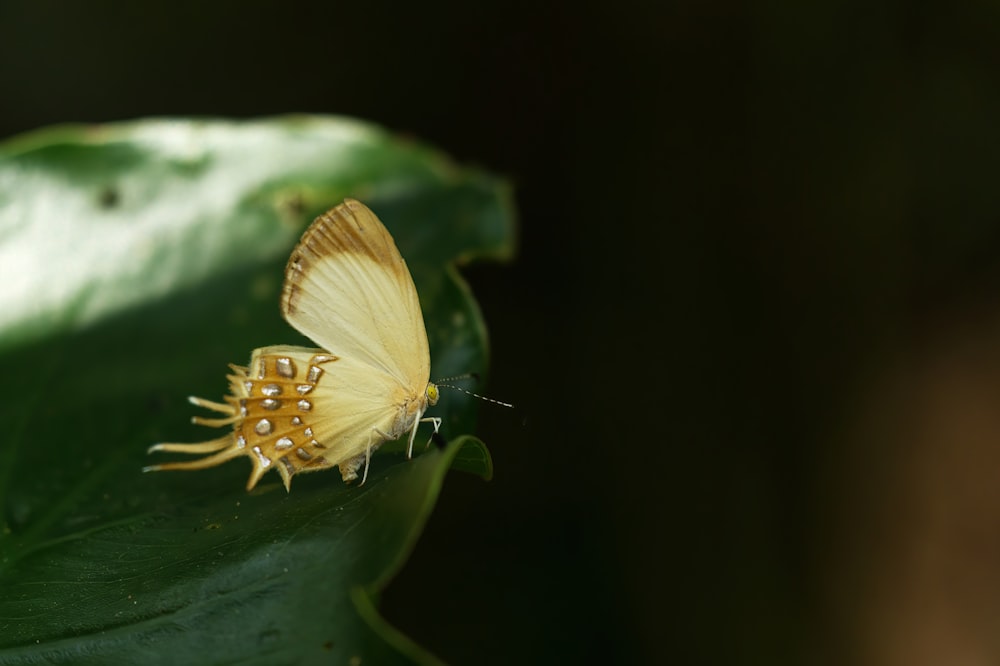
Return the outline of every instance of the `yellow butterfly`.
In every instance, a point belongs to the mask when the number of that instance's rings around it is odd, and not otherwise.
[[[270,346],[253,351],[248,367],[230,366],[230,393],[223,404],[191,396],[191,403],[226,415],[222,418],[193,417],[195,424],[218,427],[232,425],[233,431],[217,439],[200,443],[158,443],[148,450],[211,455],[192,461],[163,463],[146,467],[144,471],[204,469],[240,456],[249,456],[254,466],[246,487],[250,491],[266,471],[276,467],[288,491],[293,475],[338,466],[345,482],[354,481],[363,463],[365,482],[372,453],[385,441],[394,440],[409,432],[407,454],[410,458],[419,422],[431,422],[436,434],[441,419],[423,417],[428,407],[438,402],[438,387],[429,381],[430,361],[426,332],[416,289],[405,263],[388,231],[370,209],[354,199],[349,199],[317,218],[305,232],[287,263],[280,310],[291,325],[322,347]]]

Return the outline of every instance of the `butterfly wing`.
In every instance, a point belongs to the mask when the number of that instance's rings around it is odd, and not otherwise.
[[[283,314],[289,323],[316,343],[339,357],[357,360],[394,379],[402,386],[422,393],[429,378],[430,364],[427,338],[417,292],[405,263],[389,233],[371,210],[356,200],[347,199],[344,203],[321,215],[304,234],[288,262],[281,304]]]
[[[356,200],[350,199],[317,218],[303,236],[288,262],[281,303],[283,315],[294,327],[338,358],[316,387],[317,410],[313,416],[318,441],[328,447],[322,457],[331,464],[338,465],[346,481],[351,478],[364,459],[384,441],[396,439],[414,426],[427,407],[430,363],[426,333],[418,297],[412,278],[390,234],[371,210]]]

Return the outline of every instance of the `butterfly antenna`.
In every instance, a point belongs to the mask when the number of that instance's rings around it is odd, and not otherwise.
[[[474,372],[470,372],[459,375],[441,378],[440,378],[439,382],[435,382],[437,385],[440,382],[447,382],[460,380],[465,379],[473,379],[477,382],[480,381],[480,375]]]
[[[494,399],[472,392],[457,386],[447,384],[435,383],[440,388],[447,388],[460,391],[468,395],[496,405],[513,408],[513,404]]]

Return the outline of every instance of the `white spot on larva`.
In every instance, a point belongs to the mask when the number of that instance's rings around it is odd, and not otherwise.
[[[315,384],[323,373],[323,370],[319,367],[314,365],[310,367],[307,377],[307,381],[311,383]]]
[[[276,396],[281,394],[282,390],[281,386],[277,384],[273,383],[262,387],[261,391],[263,395],[271,397]]]
[[[298,410],[307,412],[312,409],[312,405],[310,401],[303,399],[297,402]]]
[[[255,432],[260,435],[267,435],[271,434],[272,430],[272,423],[267,419],[260,419],[257,423],[254,428]]]
[[[289,437],[285,436],[280,438],[276,441],[275,446],[276,450],[286,450],[292,447],[294,443]]]
[[[299,395],[305,395],[312,391],[314,387],[309,384],[301,384],[297,385],[296,389]]]
[[[261,401],[261,407],[266,410],[273,411],[279,409],[281,406],[281,401],[276,399],[271,398],[267,398]]]

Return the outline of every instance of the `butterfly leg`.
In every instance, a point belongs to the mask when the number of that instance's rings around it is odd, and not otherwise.
[[[436,440],[434,438],[440,438],[439,431],[441,423],[441,418],[437,417],[427,417],[427,418],[420,419],[419,423],[428,422],[433,424],[433,431],[427,442],[425,444],[424,451],[428,448],[431,442]]]
[[[357,487],[363,486],[367,478],[369,469],[372,451],[380,445],[381,443],[390,439],[389,435],[376,428],[372,430],[365,454],[365,470],[361,481]]]
[[[367,479],[368,474],[370,465],[372,447],[370,441],[366,448],[365,457],[365,466],[363,476],[358,488],[364,485]]]
[[[421,418],[420,415],[414,420],[408,443],[407,452],[407,459],[412,459],[412,451],[416,433],[420,423],[431,422],[434,426],[434,433],[437,433],[441,424],[441,419],[437,417],[433,417]]]

